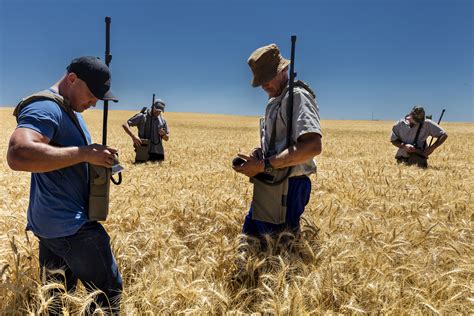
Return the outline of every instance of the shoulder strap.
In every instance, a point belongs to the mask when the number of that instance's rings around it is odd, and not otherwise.
[[[417,132],[414,140],[414,144],[415,148],[418,148],[418,145],[417,144],[420,132],[423,125],[423,122],[421,122],[417,130]]]
[[[144,138],[151,139],[151,130],[152,118],[151,113],[147,112],[146,114],[145,121],[145,133]]]
[[[16,118],[18,123],[18,116],[21,111],[27,106],[37,101],[45,100],[49,100],[54,102],[60,106],[68,115],[71,119],[80,132],[84,140],[85,144],[88,144],[87,139],[83,130],[75,114],[70,106],[69,102],[62,96],[58,94],[53,93],[47,90],[45,90],[33,94],[27,97],[22,99],[14,109],[13,114]]]
[[[37,101],[45,100],[49,100],[55,102],[67,112],[68,112],[66,104],[65,99],[60,95],[55,94],[46,90],[45,90],[33,94],[29,96],[24,98],[18,103],[13,112],[13,114],[17,119],[18,122],[18,114],[28,105]]]
[[[310,93],[313,98],[316,98],[316,96],[314,92],[307,83],[304,82],[300,80],[298,80],[295,82],[295,86],[302,88],[308,92],[309,93]]]
[[[275,149],[276,143],[276,118],[273,123],[273,126],[271,135],[268,148],[271,154]],[[309,86],[309,85],[304,82],[300,80],[296,80],[294,84],[296,88],[297,87],[304,88],[302,89],[306,90],[314,99],[316,96],[314,92]],[[287,85],[283,91],[282,93],[283,97],[282,99],[287,95],[289,87]],[[292,116],[288,117],[287,116],[287,120],[292,120]],[[288,145],[288,148],[291,144],[292,146],[291,141]],[[291,140],[291,135],[287,138]],[[281,107],[281,102],[280,105]]]

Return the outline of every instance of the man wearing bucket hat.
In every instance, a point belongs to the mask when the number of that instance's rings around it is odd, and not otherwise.
[[[419,106],[414,106],[408,115],[407,115],[393,126],[390,140],[393,145],[399,148],[395,156],[398,163],[404,163],[410,165],[417,165],[420,167],[425,168],[428,166],[427,161],[427,157],[431,155],[434,151],[437,148],[445,142],[448,136],[445,130],[431,120],[425,118],[425,112],[423,107]],[[430,146],[427,146],[426,141],[429,136],[437,138],[436,142]]]
[[[125,122],[122,126],[127,134],[131,137],[135,147],[137,148],[142,145],[143,140],[148,141],[148,160],[153,161],[163,161],[165,157],[164,154],[163,140],[168,141],[169,139],[169,131],[167,123],[162,114],[165,108],[165,104],[163,100],[158,99],[154,103],[151,110],[145,110],[138,113]],[[130,128],[132,126],[137,126],[138,130],[138,136],[135,135]]]
[[[294,90],[291,138],[291,144],[288,145],[287,125],[288,89],[289,80],[288,75],[288,66],[290,61],[282,57],[276,44],[270,44],[254,51],[247,60],[253,75],[251,83],[253,87],[261,86],[269,98],[266,106],[265,115],[260,121],[260,146],[252,150],[248,155],[242,153],[238,156],[246,162],[233,166],[234,170],[251,178],[261,173],[265,174],[283,168],[291,167],[285,198],[286,215],[278,220],[273,220],[276,214],[265,214],[259,217],[255,212],[255,190],[252,204],[243,224],[243,233],[262,239],[265,234],[274,235],[284,230],[288,230],[295,235],[299,235],[300,225],[300,218],[310,197],[311,187],[311,182],[308,176],[316,171],[314,157],[320,154],[322,149],[319,111],[314,92],[304,83],[300,81],[295,82]],[[281,198],[267,195],[267,201]]]
[[[33,232],[39,239],[39,261],[42,274],[46,276],[46,280],[58,280],[64,282],[68,291],[73,291],[76,287],[78,279],[90,290],[100,289],[103,293],[95,296],[95,303],[105,309],[113,309],[118,310],[122,288],[122,280],[110,246],[110,238],[101,224],[95,221],[89,221],[87,216],[89,195],[88,163],[109,168],[113,166],[116,149],[98,144],[91,144],[91,138],[86,125],[80,113],[94,106],[99,99],[117,101],[110,91],[110,82],[111,76],[108,68],[99,58],[86,56],[74,59],[67,68],[67,73],[56,83],[48,89],[24,98],[17,106],[14,111],[18,124],[10,139],[7,155],[8,164],[13,170],[31,172],[30,198],[27,216],[27,229]],[[53,270],[64,269],[63,276]]]

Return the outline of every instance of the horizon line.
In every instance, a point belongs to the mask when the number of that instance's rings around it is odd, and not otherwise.
[[[188,114],[214,115],[231,116],[252,117],[256,117],[258,118],[263,116],[261,115],[239,114],[220,113],[202,112],[190,112],[168,111],[163,112],[165,113]],[[391,122],[400,120],[398,119],[356,119],[338,118],[334,118],[323,118],[320,120],[325,121],[331,120],[336,121],[365,121],[372,122],[370,121],[377,122]],[[129,109],[109,109],[109,113],[111,111],[123,111],[134,112],[138,113],[141,110]],[[444,120],[442,122],[465,123],[474,123],[474,120],[470,121],[445,120]],[[14,109],[14,106],[0,105],[0,110],[5,109]],[[103,111],[103,108],[91,108],[86,111]],[[432,120],[435,121],[437,120]]]

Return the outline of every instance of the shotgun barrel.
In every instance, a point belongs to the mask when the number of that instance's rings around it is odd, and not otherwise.
[[[289,86],[288,91],[289,95],[288,98],[287,117],[289,118],[287,126],[287,140],[288,146],[291,146],[292,123],[293,108],[294,90],[294,82],[296,75],[294,71],[295,59],[295,55],[296,35],[291,35],[291,54],[290,61],[289,82]]]
[[[112,59],[112,55],[110,53],[110,28],[111,20],[110,16],[105,18],[106,28],[106,37],[105,42],[106,40],[105,61],[105,62],[108,68]],[[103,145],[107,145],[107,132],[108,110],[108,100],[104,100],[103,111],[103,124],[102,143]]]

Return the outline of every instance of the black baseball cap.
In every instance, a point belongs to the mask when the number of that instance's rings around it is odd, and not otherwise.
[[[118,102],[118,99],[110,92],[111,75],[108,66],[104,63],[103,63],[99,57],[88,56],[84,56],[72,60],[70,64],[67,68],[68,73],[74,73],[82,80],[86,83],[89,89],[95,97],[101,100],[108,100]]]

